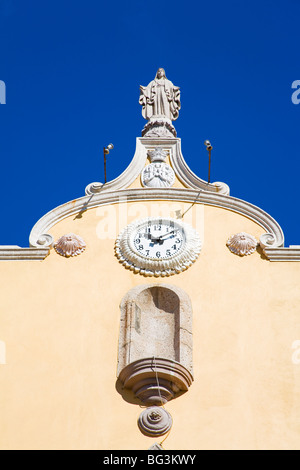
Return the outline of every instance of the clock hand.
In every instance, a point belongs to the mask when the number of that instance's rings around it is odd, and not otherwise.
[[[154,237],[149,233],[145,233],[144,236],[145,238],[150,239],[150,240],[155,242],[160,240],[159,237]]]
[[[172,230],[172,231],[158,237],[158,241],[159,240],[167,239],[169,236],[178,232],[178,229],[175,233],[175,230]]]

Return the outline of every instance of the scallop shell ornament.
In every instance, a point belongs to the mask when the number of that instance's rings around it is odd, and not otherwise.
[[[251,254],[255,251],[258,244],[258,242],[253,236],[249,234],[244,232],[241,232],[231,236],[227,241],[226,245],[227,245],[231,252],[240,256],[243,256]]]
[[[85,251],[86,245],[83,239],[79,236],[73,233],[68,234],[64,235],[57,240],[54,245],[54,248],[59,255],[66,257],[76,256]]]

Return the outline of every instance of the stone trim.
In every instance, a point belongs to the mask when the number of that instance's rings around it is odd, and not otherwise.
[[[49,247],[43,248],[24,248],[13,246],[0,246],[0,261],[7,260],[16,260],[14,261],[23,260],[44,260],[49,253],[50,249]]]
[[[291,246],[289,247],[269,248],[265,247],[263,251],[267,258],[271,261],[300,261],[300,246],[296,247]]]
[[[119,379],[125,388],[132,390],[136,397],[140,399],[145,405],[161,405],[174,398],[180,392],[187,391],[193,381],[193,376],[183,365],[173,360],[162,358],[151,357],[140,359],[129,364],[123,369],[119,375]]]
[[[44,247],[53,245],[53,237],[46,233],[51,227],[67,217],[75,215],[85,210],[116,203],[139,201],[162,200],[176,201],[205,204],[227,209],[247,217],[254,221],[264,229],[267,233],[262,235],[260,242],[262,248],[269,247],[279,247],[284,245],[284,236],[281,228],[277,222],[267,213],[258,207],[250,203],[234,197],[208,192],[203,190],[170,188],[162,189],[153,188],[149,189],[145,188],[133,189],[104,192],[83,197],[59,206],[46,214],[36,223],[31,232],[30,237],[30,245],[38,248],[43,241]]]
[[[170,156],[171,165],[182,184],[188,188],[199,189],[220,194],[225,194],[229,195],[229,187],[225,183],[217,182],[211,184],[203,180],[194,174],[185,161],[181,151],[181,138],[145,137],[140,137],[136,139],[136,148],[134,156],[131,162],[121,175],[105,184],[92,182],[88,185],[85,190],[86,195],[98,194],[99,192],[104,193],[111,191],[127,189],[139,176],[144,168],[148,157],[148,152],[156,148],[160,148],[167,152]]]

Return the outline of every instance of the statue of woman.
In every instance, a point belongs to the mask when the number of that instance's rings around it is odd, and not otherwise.
[[[180,91],[179,87],[175,87],[172,82],[167,79],[163,68],[159,68],[157,72],[154,80],[149,83],[147,87],[140,86],[140,95],[139,102],[142,106],[142,114],[144,118],[148,120],[152,117],[165,117],[173,121],[177,119],[179,115],[179,111],[181,107],[180,100]]]

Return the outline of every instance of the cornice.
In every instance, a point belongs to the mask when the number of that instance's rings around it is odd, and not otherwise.
[[[250,203],[234,197],[208,192],[203,190],[171,188],[157,189],[140,188],[114,191],[102,191],[97,194],[92,194],[66,203],[57,207],[46,214],[33,226],[29,239],[31,248],[25,248],[4,246],[0,248],[0,260],[9,259],[13,260],[20,259],[42,259],[46,257],[53,243],[53,238],[48,232],[54,225],[67,217],[72,216],[90,209],[106,205],[119,203],[157,200],[180,201],[195,204],[205,204],[233,211],[254,221],[267,232],[260,237],[260,244],[266,257],[272,261],[300,261],[300,246],[284,248],[284,236],[281,228],[275,219],[258,207]]]
[[[86,210],[105,205],[137,201],[165,200],[172,201],[180,201],[195,204],[205,204],[227,209],[249,218],[262,227],[267,232],[260,238],[260,244],[263,249],[272,247],[277,248],[283,246],[284,242],[284,238],[282,230],[278,223],[267,213],[258,207],[248,202],[230,196],[209,192],[202,190],[171,188],[157,189],[139,188],[137,189],[131,189],[115,191],[104,191],[77,199],[64,204],[52,210],[45,215],[36,223],[31,232],[30,237],[30,246],[35,247],[47,246],[51,248],[53,241],[51,235],[47,233],[51,227],[67,217],[75,215]]]
[[[35,247],[27,248],[23,248],[16,246],[0,246],[0,261],[9,260],[42,260],[46,258],[50,251],[50,247],[41,248]]]
[[[289,247],[279,247],[277,248],[267,247],[264,249],[264,253],[269,260],[272,261],[286,261],[284,262],[291,261],[300,261],[300,246],[291,246]]]

